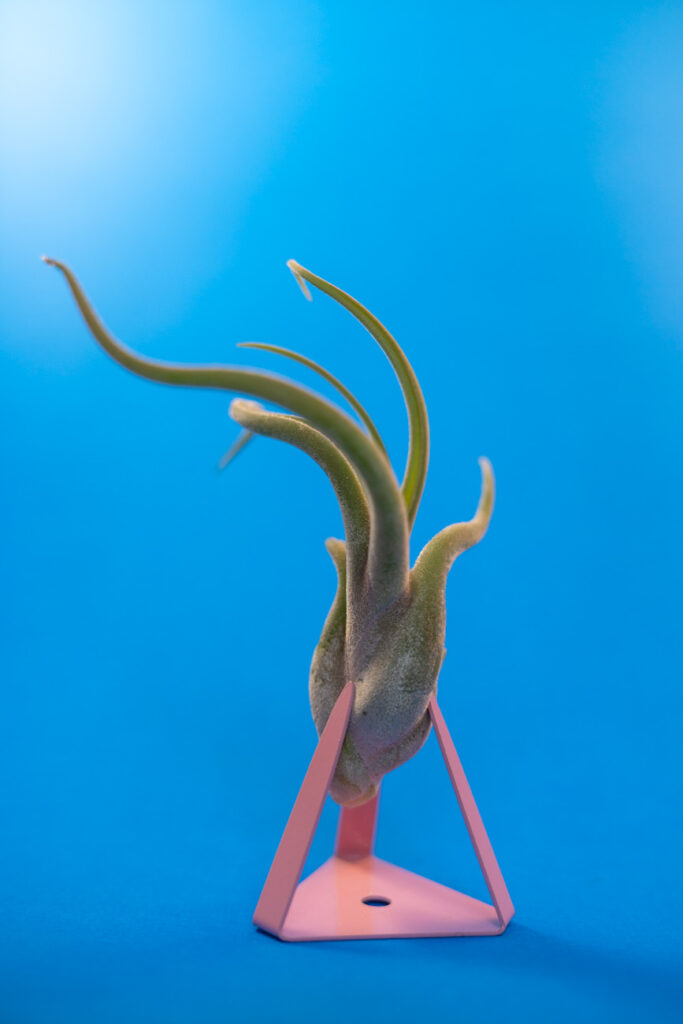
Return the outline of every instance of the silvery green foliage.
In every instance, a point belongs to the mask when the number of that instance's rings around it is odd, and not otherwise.
[[[479,541],[487,529],[493,505],[493,476],[488,460],[480,459],[483,481],[479,506],[473,520],[446,527],[425,546],[411,570],[409,560],[409,538],[425,482],[429,449],[429,429],[425,403],[412,367],[394,339],[373,315],[349,295],[291,260],[289,265],[309,299],[308,282],[348,309],[380,344],[394,368],[405,396],[410,428],[409,452],[403,482],[399,487],[378,431],[367,413],[350,392],[326,370],[295,352],[268,345],[250,346],[277,352],[313,369],[334,385],[356,412],[365,429],[327,400],[281,376],[234,367],[178,365],[140,357],[113,338],[101,323],[72,272],[61,262],[46,260],[63,273],[90,331],[105,351],[127,369],[150,380],[179,385],[224,389],[270,401],[289,412],[270,412],[254,401],[234,399],[229,412],[245,431],[225,462],[256,433],[292,444],[311,456],[328,475],[339,501],[346,541],[330,539],[326,543],[338,574],[337,592],[312,661],[309,690],[313,717],[320,733],[346,681],[355,682],[355,702],[331,791],[335,800],[346,807],[362,804],[374,795],[383,775],[409,759],[422,745],[430,728],[427,706],[436,686],[444,651],[446,578],[456,556]]]

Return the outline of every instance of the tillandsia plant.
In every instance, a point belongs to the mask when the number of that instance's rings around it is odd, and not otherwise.
[[[446,527],[428,542],[410,569],[409,538],[424,487],[429,456],[429,428],[425,402],[414,372],[402,349],[380,322],[353,297],[291,260],[288,264],[308,299],[310,283],[345,307],[369,332],[385,352],[400,382],[409,417],[409,448],[403,483],[399,486],[378,431],[359,401],[326,370],[295,352],[262,343],[251,346],[280,354],[314,369],[337,388],[357,414],[365,429],[331,402],[282,376],[240,367],[181,365],[144,358],[118,342],[102,324],[71,270],[59,261],[43,258],[62,272],[90,331],[102,348],[122,366],[148,380],[177,385],[227,390],[266,400],[289,411],[285,413],[266,410],[259,403],[241,398],[233,399],[229,413],[245,431],[228,457],[254,433],[287,442],[310,455],[328,476],[340,505],[346,541],[330,539],[325,543],[338,573],[337,591],[312,660],[309,688],[313,718],[320,734],[345,684],[352,680],[356,688],[352,713],[330,792],[341,806],[354,807],[374,797],[383,776],[412,757],[422,747],[430,728],[428,703],[435,690],[444,652],[446,579],[455,557],[481,540],[488,526],[494,499],[493,476],[489,461],[481,458],[482,488],[478,507],[473,519]]]

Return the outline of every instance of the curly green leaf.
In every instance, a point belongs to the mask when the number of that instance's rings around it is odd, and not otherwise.
[[[234,399],[230,408],[230,416],[248,431],[288,443],[309,455],[323,470],[332,484],[340,507],[345,531],[349,581],[353,584],[357,584],[364,570],[368,551],[370,519],[364,493],[352,468],[337,446],[326,436],[303,420],[293,416],[266,411],[259,403],[242,399]],[[347,601],[352,604],[353,596],[351,592]]]
[[[427,584],[436,591],[444,587],[448,573],[457,556],[479,542],[487,531],[493,509],[495,493],[495,485],[492,467],[488,459],[483,457],[479,460],[482,476],[480,500],[474,517],[469,521],[450,525],[434,536],[425,546],[417,560],[411,576],[417,585]]]
[[[401,487],[411,527],[414,522],[424,488],[429,460],[429,425],[425,401],[416,376],[408,359],[394,338],[378,319],[359,302],[341,289],[308,270],[292,259],[287,264],[297,280],[307,298],[311,297],[306,282],[310,283],[331,297],[349,311],[369,332],[384,351],[394,369],[403,392],[409,419],[409,449],[403,481]]]
[[[115,339],[100,321],[71,270],[64,263],[44,257],[45,262],[58,268],[65,277],[86,324],[102,348],[122,366],[141,377],[162,383],[234,391],[271,401],[303,417],[338,446],[357,474],[365,490],[371,511],[371,523],[368,571],[374,602],[380,608],[390,605],[406,591],[408,573],[408,525],[399,488],[390,466],[373,441],[340,409],[313,392],[276,375],[252,370],[221,366],[190,366],[160,361],[140,356]]]
[[[383,453],[388,457],[383,441],[373,421],[363,406],[348,388],[331,373],[319,364],[305,356],[294,351],[275,345],[256,342],[241,342],[237,347],[261,350],[281,355],[294,361],[312,370],[333,386],[346,400],[367,428],[368,432]]]

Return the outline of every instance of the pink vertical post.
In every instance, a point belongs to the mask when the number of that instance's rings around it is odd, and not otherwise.
[[[355,860],[373,855],[377,821],[379,792],[372,799],[359,807],[342,809],[340,816],[335,849],[335,855],[346,860]]]

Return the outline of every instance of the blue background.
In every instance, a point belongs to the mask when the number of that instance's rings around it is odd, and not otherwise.
[[[681,1018],[681,729],[683,256],[683,6],[663,3],[399,3],[343,1],[47,3],[15,0],[0,10],[0,385],[2,512],[2,685],[0,693],[0,1020],[4,1023],[355,1021],[673,1021]],[[498,504],[486,541],[456,564],[449,581],[448,651],[439,696],[518,912],[503,938],[285,946],[252,929],[251,914],[315,741],[307,697],[307,667],[335,586],[323,540],[341,530],[333,495],[322,474],[298,452],[259,439],[221,476],[214,465],[238,432],[227,416],[228,395],[166,389],[128,376],[95,348],[58,274],[39,263],[42,251],[71,263],[115,334],[149,355],[191,361],[226,361],[292,372],[284,360],[234,348],[243,339],[298,348],[339,374],[372,411],[401,473],[407,428],[399,389],[383,356],[353,320],[322,295],[307,306],[284,265],[290,256],[349,290],[382,318],[404,346],[423,385],[434,431],[430,475],[414,534],[413,556],[442,525],[472,515],[479,490],[477,455],[488,454],[497,472]],[[385,781],[378,838],[379,855],[478,896],[485,892],[432,736],[420,755]],[[311,866],[328,855],[337,817],[330,805],[314,843]]]

